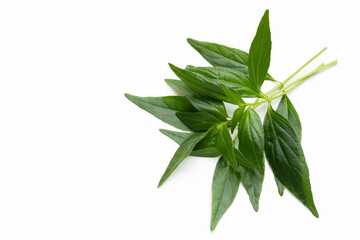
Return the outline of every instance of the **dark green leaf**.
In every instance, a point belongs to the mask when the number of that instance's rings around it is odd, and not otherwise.
[[[257,169],[253,168],[249,168],[241,166],[240,167],[240,172],[242,177],[242,181],[249,197],[249,198],[254,210],[257,212],[259,208],[259,202],[260,196],[262,189],[262,184],[264,179],[264,175],[260,173]]]
[[[285,189],[285,186],[275,177],[274,177],[278,188],[278,192],[280,196],[284,196],[283,195]]]
[[[246,158],[238,149],[234,148],[235,157],[238,164],[239,165],[250,168],[254,168],[256,167],[254,163]]]
[[[217,149],[215,145],[215,139],[213,138],[209,140],[205,138],[204,138],[196,145],[190,155],[192,156],[205,157],[216,157],[220,155],[220,153]],[[178,132],[164,129],[160,129],[160,132],[167,136],[173,140],[178,144],[180,145],[193,133],[182,132]]]
[[[217,123],[221,123],[221,120],[218,119],[212,115],[208,113],[204,112],[180,112],[176,113],[176,115],[184,124],[195,131],[206,131],[212,126]]]
[[[269,12],[270,11],[266,10],[261,20],[259,25],[255,36],[251,45],[249,53],[249,72],[250,76],[255,82],[259,90],[261,86],[262,86],[270,64],[271,42],[271,36],[269,22]]]
[[[188,38],[187,40],[189,44],[203,56],[211,65],[215,66],[228,67],[244,73],[244,74],[248,74],[248,67],[247,65],[249,57],[247,53],[237,49],[218,44],[194,40],[195,39]]]
[[[301,142],[301,136],[302,128],[301,123],[299,117],[295,108],[288,97],[286,96],[288,95],[283,95],[283,96],[278,106],[276,111],[288,120],[294,129],[296,133],[300,140]]]
[[[239,123],[238,131],[239,139],[239,149],[242,154],[256,165],[256,167],[263,176],[264,172],[264,134],[261,120],[258,114],[251,108],[247,108],[243,113]]]
[[[222,156],[218,162],[213,176],[212,191],[212,204],[211,229],[213,231],[221,218],[229,207],[230,207],[234,200],[236,196],[239,186],[241,177],[239,173],[234,170]]]
[[[188,157],[198,142],[206,136],[207,132],[203,132],[199,133],[194,133],[185,140],[179,147],[172,158],[165,172],[159,182],[158,187],[160,187],[166,180],[171,174],[186,157]]]
[[[319,216],[314,203],[311,188],[309,177],[309,171],[306,163],[304,154],[299,139],[289,121],[281,115],[272,109],[270,104],[264,121],[265,141],[265,150],[266,156],[276,178],[293,194],[317,217]]]
[[[176,112],[192,112],[196,110],[186,98],[182,96],[177,96],[155,97],[140,97],[128,94],[124,95],[132,102],[144,110],[150,113],[161,120],[173,126],[183,130],[190,130],[183,122],[176,117]]]
[[[198,77],[204,79],[209,82],[211,82],[217,85],[223,84],[227,87],[235,91],[242,97],[263,97],[260,93],[259,89],[250,78],[246,75],[238,71],[229,68],[223,67],[192,67],[187,71],[189,71]]]
[[[182,93],[186,96],[186,97],[191,103],[198,111],[204,111],[209,113],[213,115],[219,119],[223,121],[225,121],[228,116],[223,102],[213,99],[207,98],[197,94],[188,87],[185,84],[185,83],[179,80],[172,80],[168,79],[166,80],[165,80],[168,84],[176,88]]]
[[[245,109],[244,107],[240,107],[238,108],[234,111],[231,123],[231,133],[233,133],[235,128],[239,122],[241,118],[241,116],[243,112]]]
[[[235,155],[232,138],[226,125],[221,125],[220,130],[216,136],[215,139],[216,146],[220,152],[223,156],[225,160],[229,162],[232,167],[237,171],[239,171],[239,167],[235,157]]]

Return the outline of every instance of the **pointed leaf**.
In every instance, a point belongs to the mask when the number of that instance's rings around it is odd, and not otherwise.
[[[234,200],[236,196],[239,187],[240,181],[240,174],[233,169],[222,156],[217,163],[213,178],[212,189],[212,204],[211,229],[213,231],[221,218],[229,207],[230,207]]]
[[[232,138],[226,125],[222,125],[219,130],[220,130],[218,134],[217,134],[215,138],[215,142],[216,146],[220,152],[223,156],[225,160],[229,162],[232,167],[237,171],[239,171],[239,167],[237,162],[235,156]]]
[[[244,74],[248,74],[248,69],[247,65],[249,57],[247,53],[238,49],[233,48],[218,44],[194,40],[195,39],[188,38],[187,40],[189,44],[205,58],[211,65],[215,66],[228,67],[244,73]]]
[[[240,107],[238,108],[234,111],[231,123],[231,133],[233,133],[235,128],[239,122],[241,118],[241,116],[245,109],[244,107]]]
[[[283,196],[285,188],[285,186],[274,176],[278,189],[278,192],[280,196]]]
[[[271,36],[269,22],[269,12],[270,11],[266,10],[261,20],[259,25],[255,36],[251,45],[249,53],[249,70],[250,78],[253,79],[259,90],[263,83],[270,64],[271,42]]]
[[[198,142],[206,136],[206,132],[203,132],[199,133],[194,133],[183,142],[175,153],[170,162],[165,172],[159,182],[158,187],[160,187],[166,180],[171,174],[186,157],[188,157]]]
[[[188,87],[185,84],[185,83],[179,80],[174,80],[168,79],[166,80],[165,80],[168,84],[176,88],[182,93],[186,96],[186,97],[197,110],[201,112],[202,111],[209,113],[213,115],[219,119],[223,121],[225,121],[228,116],[223,102],[213,99],[207,98],[197,94]]]
[[[215,141],[213,137],[213,139],[209,141],[209,140],[204,138],[195,146],[193,150],[190,154],[190,156],[207,157],[216,157],[220,155],[220,153],[217,149],[215,145]],[[182,132],[178,132],[164,129],[160,129],[160,132],[167,136],[173,140],[178,144],[180,145],[193,133]]]
[[[227,97],[230,101],[232,103],[238,105],[244,105],[245,103],[244,101],[239,94],[235,91],[229,88],[223,84],[221,82],[220,86],[221,88],[224,92]]]
[[[152,97],[140,97],[129,94],[125,94],[126,98],[127,98],[132,102],[144,110],[150,113],[161,120],[173,126],[183,130],[190,130],[181,120],[176,117],[176,113],[184,111],[185,112],[192,112],[196,110],[185,97],[181,96]]]
[[[259,171],[263,176],[264,172],[264,134],[261,120],[258,114],[251,108],[247,108],[243,113],[239,123],[238,131],[239,147],[240,152],[248,159],[254,163]]]
[[[235,157],[238,164],[239,165],[250,168],[254,168],[256,167],[254,163],[247,159],[238,149],[234,148]]]
[[[235,91],[242,97],[263,97],[260,93],[259,89],[250,78],[246,75],[238,71],[229,68],[223,67],[192,67],[187,71],[189,71],[198,77],[204,79],[209,82],[211,82],[219,86],[221,84],[222,84],[231,89]]]
[[[257,212],[259,208],[259,202],[260,196],[262,189],[262,184],[264,179],[264,175],[260,173],[257,169],[253,168],[249,168],[241,166],[240,167],[240,172],[242,177],[242,181],[245,188],[249,197],[249,198],[254,210]]]
[[[276,110],[276,111],[288,120],[294,129],[296,133],[300,140],[301,142],[301,136],[302,128],[301,123],[299,117],[295,108],[291,102],[287,95],[283,95],[283,96]]]
[[[306,163],[304,154],[299,139],[289,121],[281,115],[272,109],[270,104],[264,121],[265,141],[265,150],[266,156],[276,178],[293,194],[317,217],[319,216],[314,203],[311,188],[309,177],[309,171]]]
[[[208,113],[204,112],[180,112],[176,113],[176,115],[184,124],[195,131],[206,131],[212,126],[217,123],[221,123],[221,120],[218,119],[212,115]]]

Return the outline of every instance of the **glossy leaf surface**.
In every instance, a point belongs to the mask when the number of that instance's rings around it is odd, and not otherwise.
[[[309,177],[309,171],[306,163],[304,154],[299,139],[289,121],[281,115],[272,109],[270,104],[264,120],[265,142],[265,150],[266,156],[276,178],[293,194],[317,217],[319,216],[314,203],[311,188]]]
[[[240,173],[235,171],[223,157],[221,157],[218,162],[213,176],[212,189],[212,205],[211,226],[211,230],[213,231],[221,218],[229,207],[230,207],[234,200],[236,196],[239,187],[241,176],[240,178]]]
[[[233,145],[233,141],[226,125],[222,125],[218,134],[216,135],[215,140],[216,146],[221,154],[222,154],[225,160],[229,162],[232,167],[237,171],[239,171],[239,167],[236,159]]]
[[[256,168],[247,168],[249,167],[240,166],[240,172],[242,177],[242,181],[245,188],[249,197],[249,198],[254,210],[257,212],[259,208],[259,202],[260,196],[262,189],[262,184],[264,179],[264,175],[259,172]]]
[[[270,63],[271,45],[271,36],[269,22],[269,12],[270,11],[266,10],[259,24],[257,31],[250,48],[249,55],[249,70],[250,78],[253,79],[259,90],[264,82]]]
[[[238,108],[234,111],[231,123],[231,133],[235,132],[234,131],[234,130],[239,122],[241,118],[241,116],[245,109],[244,107],[240,107]]]
[[[192,112],[196,110],[187,99],[183,96],[177,96],[155,97],[140,97],[129,94],[124,95],[132,102],[144,110],[150,113],[161,120],[173,126],[183,130],[192,130],[186,126],[176,115],[177,112]]]
[[[264,172],[264,133],[262,123],[260,118],[258,114],[251,108],[247,108],[242,114],[242,116],[239,122],[238,133],[239,145],[239,149],[242,154],[248,159],[253,162],[258,170],[262,175]]]

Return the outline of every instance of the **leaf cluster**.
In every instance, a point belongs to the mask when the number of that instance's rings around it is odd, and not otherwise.
[[[168,64],[178,79],[166,79],[166,83],[178,91],[180,96],[150,97],[142,97],[125,94],[130,101],[161,120],[183,131],[176,131],[161,129],[159,131],[180,145],[172,158],[159,182],[159,187],[168,179],[171,174],[188,156],[208,157],[219,157],[214,173],[212,185],[212,205],[211,230],[214,230],[219,221],[235,199],[240,183],[244,186],[255,211],[259,210],[259,202],[265,171],[265,156],[273,172],[280,196],[286,188],[307,207],[315,217],[319,216],[313,200],[309,176],[309,172],[301,144],[301,123],[295,108],[286,93],[320,70],[335,63],[320,66],[309,74],[286,86],[288,79],[280,83],[273,78],[268,72],[270,64],[271,44],[271,36],[269,22],[269,11],[266,10],[260,22],[248,53],[241,50],[214,43],[188,39],[188,43],[210,63],[212,67],[199,67],[189,66],[182,68]],[[263,123],[255,108],[265,102],[268,106]],[[261,88],[265,80],[273,82],[278,85],[266,93],[261,92]],[[224,103],[236,105],[237,109],[229,115]],[[272,106],[271,101],[281,96],[281,101],[275,111]],[[250,104],[243,99],[249,100],[254,99]]]

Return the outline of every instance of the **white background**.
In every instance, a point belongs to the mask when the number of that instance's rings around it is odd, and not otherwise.
[[[359,220],[360,210],[359,103],[359,89],[360,21],[358,1],[343,0],[281,1],[199,1],[193,0],[171,1],[16,1],[0,2],[0,239],[174,239],[360,239]],[[261,16],[269,7],[273,45],[270,72],[276,79],[283,80],[326,45],[329,49],[303,72],[311,70],[321,63],[338,59],[340,64],[313,77],[289,95],[297,109],[303,124],[303,145],[310,171],[314,197],[320,216],[318,220],[299,202],[286,191],[283,197],[278,196],[272,173],[268,165],[258,214],[254,212],[242,185],[233,204],[218,225],[214,232],[210,232],[211,196],[211,183],[216,159],[200,158],[187,158],[160,189],[156,188],[159,179],[176,149],[177,145],[159,132],[159,128],[171,128],[125,99],[124,92],[142,96],[158,96],[175,94],[162,79],[175,77],[168,67],[168,61],[183,68],[188,64],[200,66],[208,65],[186,42],[187,37],[219,43],[248,50]]]

